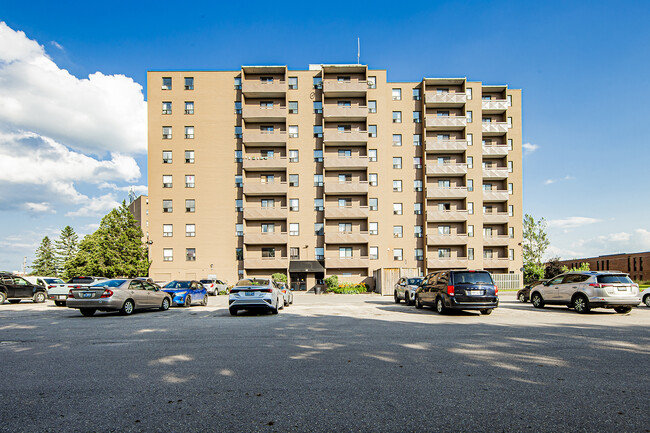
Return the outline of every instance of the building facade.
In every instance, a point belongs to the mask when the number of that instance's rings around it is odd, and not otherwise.
[[[148,118],[149,234],[152,265],[150,273],[155,279],[201,278],[209,274],[233,282],[242,276],[269,275],[275,272],[288,273],[295,286],[308,289],[329,274],[351,282],[372,282],[372,271],[379,268],[415,268],[423,272],[445,268],[476,268],[501,273],[519,273],[522,266],[522,180],[521,91],[502,85],[486,85],[461,78],[426,78],[419,82],[387,82],[385,70],[371,70],[363,65],[310,65],[308,70],[289,71],[285,66],[244,66],[238,71],[148,72]]]
[[[619,271],[629,274],[630,278],[636,282],[643,282],[650,281],[650,251],[645,252],[613,254],[595,257],[575,259],[559,261],[559,264],[566,266],[570,269],[579,267],[583,263],[588,263],[591,271]]]

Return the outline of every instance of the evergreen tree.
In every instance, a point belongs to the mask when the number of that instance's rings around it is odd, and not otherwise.
[[[78,236],[72,227],[68,225],[63,229],[61,231],[59,240],[55,241],[57,257],[57,268],[64,279],[72,278],[74,275],[68,274],[66,264],[74,258],[78,250]]]
[[[56,257],[55,252],[51,241],[48,236],[45,236],[42,241],[35,254],[35,258],[31,266],[33,270],[32,274],[43,276],[57,276]]]

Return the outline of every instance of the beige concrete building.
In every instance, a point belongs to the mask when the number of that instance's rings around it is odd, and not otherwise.
[[[148,239],[149,222],[148,217],[149,211],[148,207],[149,201],[148,196],[143,195],[138,197],[133,201],[129,204],[128,208],[131,213],[134,217],[141,228],[143,233],[142,241],[147,243]]]
[[[387,83],[386,70],[372,70],[363,65],[310,65],[308,70],[289,71],[285,66],[244,66],[238,71],[148,72],[148,108],[149,238],[151,242],[151,276],[158,280],[177,278],[201,278],[211,274],[234,283],[239,277],[285,272],[299,287],[308,289],[328,275],[353,282],[366,281],[372,284],[372,271],[379,268],[417,268],[423,272],[444,268],[487,269],[496,273],[518,273],[522,265],[522,180],[521,91],[502,85],[486,85],[461,78],[426,78],[419,82]]]

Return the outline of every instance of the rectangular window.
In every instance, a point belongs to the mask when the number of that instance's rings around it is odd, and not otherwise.
[[[315,250],[315,259],[318,260],[323,260],[324,258],[324,248],[322,247],[316,247]]]
[[[473,179],[468,179],[467,182],[467,189],[470,193],[471,192],[474,190],[473,183]]]
[[[192,101],[185,101],[185,107],[184,111],[186,115],[193,115],[194,113],[194,102]]]
[[[421,248],[415,248],[414,251],[414,260],[418,261],[422,261],[424,258],[423,249]]]
[[[290,250],[290,259],[291,259],[295,260],[300,259],[300,248],[296,247],[290,247],[289,252]]]
[[[468,209],[468,213],[469,215],[473,215],[474,213],[474,203],[472,202],[468,202],[467,205]]]
[[[186,261],[195,261],[196,259],[196,252],[195,248],[186,248]]]
[[[513,185],[512,183],[508,183],[508,192],[511,196],[513,193]]]
[[[472,88],[467,88],[466,91],[466,96],[468,100],[471,100],[472,98]]]
[[[508,172],[512,173],[513,171],[513,162],[511,161],[509,161],[507,162]]]
[[[352,199],[348,198],[339,198],[338,201],[338,207],[341,208],[347,208],[352,207]]]
[[[299,224],[297,223],[290,223],[289,231],[289,235],[292,236],[298,236],[299,234]]]
[[[289,210],[292,211],[296,212],[299,211],[299,199],[295,198],[289,200]]]
[[[313,85],[315,89],[322,89],[322,77],[313,77]]]
[[[171,115],[172,113],[172,103],[170,102],[162,102],[162,114],[165,115]]]
[[[401,169],[402,167],[402,158],[400,157],[394,157],[392,158],[393,164],[393,168],[396,169]]]
[[[466,119],[467,123],[472,123],[472,111],[467,111],[466,114]]]
[[[401,100],[401,89],[399,88],[393,88],[392,91],[392,100]]]
[[[397,248],[393,249],[393,257],[395,261],[402,261],[403,259],[403,250],[400,248]]]
[[[241,163],[243,159],[243,155],[241,150],[236,150],[235,153],[235,162],[237,163]]]
[[[322,101],[314,101],[313,104],[313,112],[316,114],[321,114],[322,112]]]
[[[163,237],[172,237],[173,235],[173,225],[171,224],[164,224],[163,227]]]
[[[236,207],[236,211],[238,212],[242,212],[243,210],[243,200],[241,199],[236,199],[235,201]]]
[[[293,90],[298,89],[298,78],[296,77],[288,77],[288,88],[289,90]]]
[[[353,257],[353,254],[352,247],[339,247],[339,257],[342,258],[349,258]]]
[[[314,210],[317,211],[323,211],[324,209],[324,202],[322,198],[318,198],[314,199]]]
[[[513,122],[512,117],[507,117],[507,124],[509,129],[513,127]]]
[[[393,146],[402,146],[402,135],[400,134],[393,134],[393,142],[392,140]]]
[[[371,113],[376,113],[377,111],[377,101],[375,100],[369,100],[368,103],[368,112]]]
[[[402,215],[403,213],[403,207],[402,203],[394,203],[393,206],[393,214],[396,215]]]
[[[368,133],[370,138],[376,138],[377,136],[377,125],[369,125],[368,128]]]
[[[236,226],[236,236],[243,236],[244,234],[243,228],[243,224],[239,223],[237,223]]]
[[[273,109],[274,107],[274,102],[272,101],[268,101],[264,100],[259,103],[261,109]]]
[[[472,156],[468,156],[467,159],[467,168],[473,168],[473,158]]]
[[[289,101],[288,106],[288,113],[291,114],[298,114],[298,101]]]
[[[240,188],[243,187],[243,179],[242,175],[235,175],[235,183],[236,187]]]
[[[438,187],[441,188],[449,189],[450,187],[450,181],[448,180],[444,180],[444,179],[442,180],[438,180]]]
[[[173,249],[171,248],[164,248],[163,251],[163,261],[173,261]]]
[[[172,78],[170,77],[163,77],[162,80],[162,90],[172,90]]]
[[[509,227],[508,229],[508,233],[510,238],[514,238],[514,229],[513,227]]]
[[[393,123],[401,123],[402,121],[402,115],[401,111],[393,111],[392,114],[392,119]]]
[[[321,150],[314,150],[314,162],[323,162],[323,151]]]
[[[194,137],[194,127],[192,126],[185,126],[185,138],[188,139],[193,139]]]
[[[420,225],[415,225],[414,228],[414,237],[417,238],[422,238],[423,236],[423,227]]]
[[[242,114],[242,103],[239,101],[235,101],[234,106],[235,104],[235,114]]]
[[[172,188],[172,175],[163,175],[163,188]]]
[[[339,183],[350,183],[352,180],[352,175],[350,174],[340,174],[339,173],[338,178]]]
[[[514,249],[509,249],[508,252],[508,257],[510,261],[514,261]]]
[[[472,225],[468,225],[467,228],[467,233],[468,237],[474,237],[474,226]]]
[[[351,77],[349,76],[338,76],[337,79],[338,82],[341,83],[348,83],[351,81]]]
[[[512,97],[511,95],[507,95],[507,105],[508,107],[512,106]]]
[[[298,126],[296,125],[290,125],[289,128],[289,138],[298,138]]]
[[[378,235],[378,223],[376,222],[370,222],[369,225],[369,235]]]
[[[164,151],[162,152],[163,160],[163,164],[171,164],[172,162],[172,151]]]
[[[339,233],[351,233],[352,231],[352,224],[350,223],[339,223],[338,225],[338,229]]]
[[[371,89],[375,89],[376,87],[376,77],[374,76],[369,76],[367,79],[368,88]]]
[[[265,223],[261,224],[261,232],[264,233],[274,233],[275,231],[275,224],[273,223]]]
[[[377,160],[377,149],[369,149],[368,152],[368,158],[369,162],[376,162]]]
[[[438,234],[441,235],[450,235],[451,231],[451,227],[447,225],[442,225],[438,226]]]
[[[378,258],[378,247],[374,246],[371,246],[369,249],[369,259],[372,260],[377,260]]]
[[[438,251],[438,258],[450,258],[451,256],[451,249],[449,248],[439,248]]]
[[[185,159],[185,163],[192,164],[195,162],[195,152],[192,150],[186,150],[184,153]]]
[[[413,111],[413,122],[416,123],[421,123],[421,113],[418,111]]]
[[[445,94],[449,93],[449,88],[437,88],[436,91],[437,94]]]
[[[194,213],[195,211],[195,200],[193,199],[187,199],[185,200],[185,204],[186,212],[189,213]]]
[[[375,173],[370,173],[368,176],[370,186],[377,186],[378,184],[378,175]]]
[[[315,223],[314,225],[314,229],[315,235],[319,236],[323,236],[324,234],[324,224],[322,223]]]
[[[195,186],[195,176],[193,175],[185,175],[185,187],[188,188],[194,188]]]
[[[243,137],[242,132],[242,127],[240,126],[235,126],[234,131],[236,139],[237,138],[241,138]]]
[[[351,101],[347,100],[340,100],[338,101],[337,102],[337,106],[340,107],[351,107]]]
[[[163,200],[163,213],[172,213],[173,209],[172,204],[172,200]]]
[[[235,77],[234,80],[234,89],[236,90],[240,90],[241,88],[241,77]]]
[[[422,138],[421,134],[414,134],[413,137],[413,145],[416,146],[421,146],[422,142]]]
[[[393,180],[393,192],[402,192],[402,181],[400,180]]]
[[[491,123],[492,119],[491,117],[483,117],[482,119],[482,123]]]
[[[274,208],[275,206],[275,199],[261,199],[260,203],[262,208]]]
[[[315,174],[314,177],[314,186],[319,187],[323,186],[323,175],[321,174]]]
[[[421,101],[421,92],[420,88],[414,88],[413,91],[413,100],[419,101],[420,99]]]
[[[414,180],[414,191],[417,192],[421,192],[423,189],[423,182],[420,180]]]
[[[171,139],[172,137],[172,127],[170,126],[163,126],[162,129],[162,138],[165,139]]]
[[[413,157],[413,167],[416,169],[421,169],[422,167],[422,162],[421,157]]]
[[[474,260],[474,248],[468,248],[468,260]]]
[[[275,256],[275,247],[263,247],[261,250],[262,254],[262,258],[274,258]]]
[[[447,110],[438,110],[436,113],[437,117],[449,117],[450,112]]]
[[[393,234],[394,238],[402,238],[403,236],[403,226],[399,225],[397,226],[393,226]]]
[[[422,213],[422,203],[418,202],[415,202],[414,205],[414,214],[417,215],[421,215]]]
[[[289,162],[294,163],[299,161],[299,151],[297,150],[289,150]]]
[[[271,84],[274,82],[274,78],[270,76],[264,76],[260,77],[260,83],[265,84]]]
[[[369,211],[377,211],[378,209],[378,199],[376,198],[369,198],[368,202],[369,204]]]
[[[184,80],[184,89],[187,90],[193,90],[194,88],[194,78],[192,77],[185,77]]]
[[[508,208],[508,214],[510,217],[514,216],[514,209],[513,205],[509,205]]]
[[[195,224],[186,224],[186,229],[185,233],[186,237],[195,237],[196,232],[195,231]]]
[[[513,150],[513,141],[512,139],[509,139],[507,140],[508,150]]]
[[[299,175],[297,174],[290,174],[289,177],[289,187],[298,187],[299,185]]]

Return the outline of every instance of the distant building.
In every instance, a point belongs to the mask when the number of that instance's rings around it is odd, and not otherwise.
[[[148,216],[149,212],[148,207],[148,196],[141,195],[131,203],[129,204],[128,208],[135,218],[142,230],[143,234],[142,242],[147,242],[149,238],[148,228],[149,226],[149,221]]]
[[[570,268],[575,267],[579,267],[581,263],[588,263],[590,266],[590,270],[601,271],[621,271],[629,274],[634,281],[650,281],[650,251],[637,253],[626,253],[607,255],[595,257],[566,260],[560,261],[560,265],[564,265]]]

